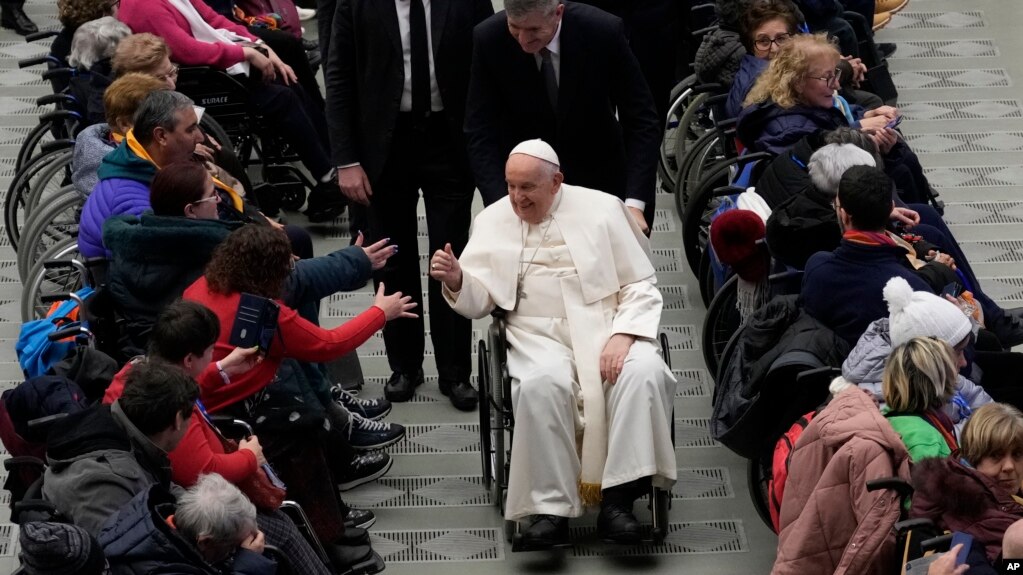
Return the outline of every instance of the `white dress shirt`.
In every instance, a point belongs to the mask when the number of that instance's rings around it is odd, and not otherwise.
[[[404,70],[404,86],[400,103],[400,111],[407,112],[412,111],[412,78],[410,16],[410,0],[394,0],[398,17],[398,22],[403,54]],[[431,112],[438,112],[443,110],[443,105],[436,78],[432,37],[431,14],[431,0],[422,0],[424,6],[427,29],[427,41],[430,48],[429,53],[429,64],[431,96]]]

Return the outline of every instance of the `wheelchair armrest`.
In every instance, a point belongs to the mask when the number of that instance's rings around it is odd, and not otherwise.
[[[41,153],[48,154],[60,150],[73,148],[75,144],[75,140],[67,138],[59,139],[42,143],[40,146]]]
[[[25,38],[26,42],[35,42],[39,40],[59,35],[59,30],[42,30],[26,35]]]
[[[904,533],[913,529],[930,528],[934,528],[934,524],[930,519],[922,518],[916,518],[900,521],[894,524],[894,530],[898,533]]]
[[[944,552],[948,551],[950,549],[953,536],[952,532],[934,537],[925,540],[920,543],[921,550],[925,552],[929,551]]]
[[[252,427],[246,421],[223,415],[211,415],[210,420],[217,428],[229,436],[234,434],[227,433],[228,428],[236,432],[241,431],[238,436],[249,437],[254,435]]]
[[[902,500],[910,497],[914,491],[912,486],[903,479],[896,477],[889,477],[887,478],[880,478],[867,481],[866,486],[868,492],[879,490],[885,490],[889,489],[895,491]]]
[[[92,338],[92,332],[87,328],[79,324],[74,326],[58,330],[47,335],[48,341],[55,342],[70,338],[75,338],[80,336],[84,336],[88,338]]]
[[[716,188],[711,192],[712,198],[719,198],[721,197],[739,194],[745,192],[745,188],[740,187],[736,186],[729,185]]]
[[[52,93],[40,97],[36,99],[36,105],[40,107],[53,104],[77,104],[77,99],[68,94],[62,93]]]
[[[56,110],[39,115],[39,119],[40,123],[46,122],[47,123],[54,123],[71,119],[80,119],[81,115],[75,111],[60,109],[62,110]]]
[[[47,464],[42,460],[32,456],[14,456],[3,461],[3,466],[5,470],[9,472],[16,468],[24,466],[35,466],[42,470],[45,470]]]
[[[66,517],[50,502],[40,499],[32,499],[15,503],[11,513],[11,521],[19,525],[25,523],[37,521],[48,521],[69,523]]]

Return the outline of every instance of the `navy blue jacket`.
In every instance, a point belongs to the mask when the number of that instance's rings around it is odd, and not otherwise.
[[[145,575],[161,573],[183,575],[274,575],[277,571],[275,562],[254,552],[239,548],[233,558],[227,561],[228,565],[206,563],[195,547],[184,539],[165,521],[174,511],[173,499],[157,484],[150,489],[142,492],[107,522],[97,538],[110,565],[113,575]]]
[[[854,346],[870,323],[889,314],[882,292],[885,285],[892,277],[903,277],[915,291],[935,292],[925,280],[912,269],[906,256],[906,250],[898,246],[870,246],[842,240],[840,246],[833,252],[818,252],[808,259],[803,278],[801,297],[805,311],[831,329],[840,337]]]
[[[777,155],[794,144],[801,138],[817,130],[830,130],[849,125],[845,115],[836,108],[811,107],[798,105],[790,108],[782,108],[770,100],[746,108],[739,114],[737,126],[737,135],[746,147],[755,151],[768,151]]]
[[[743,109],[743,102],[761,74],[769,67],[769,60],[759,58],[751,54],[745,54],[740,61],[739,67],[732,82],[725,108],[726,118],[736,118]]]

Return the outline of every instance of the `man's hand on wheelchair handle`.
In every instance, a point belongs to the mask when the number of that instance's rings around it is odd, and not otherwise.
[[[600,369],[601,377],[613,385],[616,383],[632,344],[635,342],[636,337],[629,334],[618,333],[611,336],[601,353],[600,360]]]
[[[369,206],[370,198],[373,194],[372,189],[367,176],[362,166],[357,164],[352,166],[337,169],[339,187],[343,194],[350,200],[360,204]]]
[[[646,222],[644,212],[638,208],[631,206],[627,206],[630,213],[636,221],[640,228],[643,234],[648,236],[650,235],[650,231],[648,223]]]
[[[429,274],[432,278],[441,282],[452,292],[460,292],[462,285],[462,272],[458,260],[454,255],[450,243],[447,243],[443,250],[437,250],[431,258]]]

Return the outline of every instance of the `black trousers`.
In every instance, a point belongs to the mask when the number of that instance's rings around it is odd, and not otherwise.
[[[423,364],[425,340],[419,253],[417,234],[417,209],[420,189],[425,203],[429,255],[449,243],[457,257],[468,241],[474,183],[461,159],[465,154],[453,143],[445,115],[442,111],[420,121],[414,121],[409,114],[401,113],[393,137],[390,155],[381,176],[373,184],[370,223],[372,241],[387,237],[400,249],[375,276],[375,283],[384,282],[388,293],[400,291],[419,303],[417,319],[398,319],[388,322],[383,330],[391,370],[414,376]],[[471,372],[471,322],[455,313],[442,297],[440,282],[429,278],[430,330],[440,379],[454,381],[467,381]]]
[[[314,73],[309,64],[308,56],[302,46],[301,40],[290,33],[279,30],[271,30],[261,27],[254,26],[248,28],[249,32],[261,39],[280,57],[282,61],[292,67],[300,84],[313,104],[323,111],[325,105],[321,90]]]
[[[320,178],[327,174],[332,167],[328,156],[329,144],[326,128],[326,120],[322,103],[318,106],[299,83],[288,86],[283,85],[277,80],[265,85],[258,70],[252,68],[248,78],[238,77],[249,89],[249,102],[277,134],[281,135],[294,150],[314,178]]]

